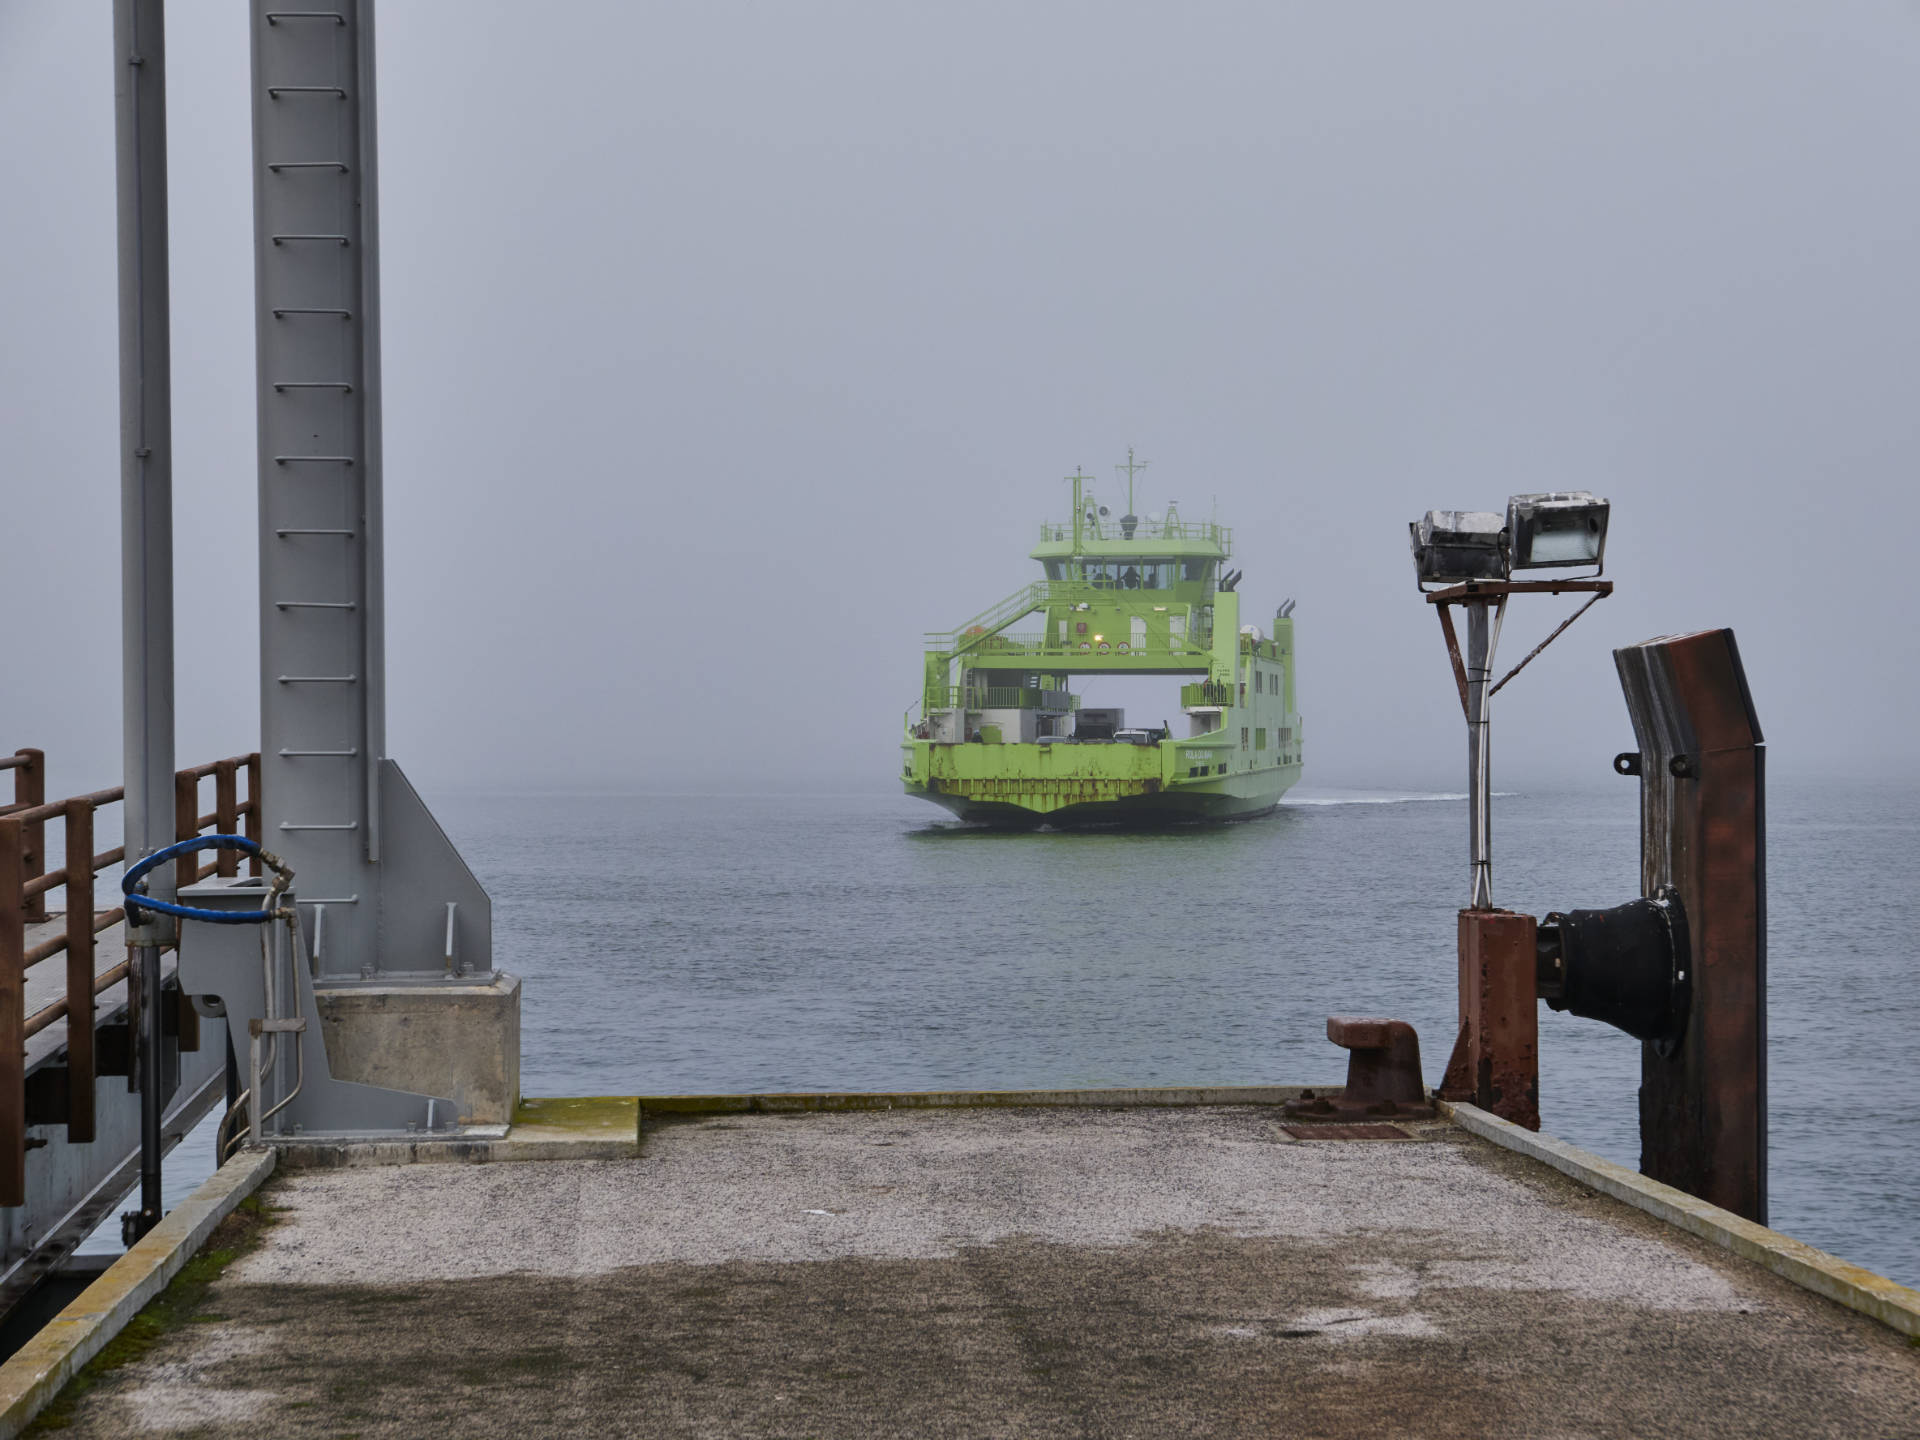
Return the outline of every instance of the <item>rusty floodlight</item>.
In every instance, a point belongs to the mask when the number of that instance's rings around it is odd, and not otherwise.
[[[1513,495],[1508,501],[1506,521],[1507,546],[1512,570],[1594,566],[1596,576],[1601,573],[1610,507],[1609,502],[1584,490]]]
[[[1430,510],[1422,519],[1409,525],[1417,576],[1423,590],[1428,583],[1446,584],[1477,580],[1502,580],[1510,573],[1505,528],[1501,515],[1485,511]]]
[[[1602,564],[1610,503],[1583,490],[1515,495],[1509,499],[1505,517],[1490,511],[1433,510],[1409,526],[1417,584],[1437,610],[1468,727],[1469,763],[1471,911],[1492,912],[1490,842],[1490,699],[1600,598],[1612,592],[1612,582],[1595,577],[1514,581],[1512,570]],[[1588,593],[1590,598],[1496,683],[1490,673],[1508,598],[1515,593]],[[1450,609],[1457,604],[1467,611],[1467,641],[1464,657]]]

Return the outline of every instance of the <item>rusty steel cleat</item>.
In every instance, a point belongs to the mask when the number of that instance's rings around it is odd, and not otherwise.
[[[1327,1022],[1328,1039],[1351,1052],[1346,1087],[1338,1097],[1316,1096],[1310,1091],[1283,1107],[1286,1116],[1293,1120],[1343,1122],[1382,1117],[1429,1118],[1436,1113],[1422,1082],[1417,1033],[1406,1021],[1367,1017],[1331,1016]]]

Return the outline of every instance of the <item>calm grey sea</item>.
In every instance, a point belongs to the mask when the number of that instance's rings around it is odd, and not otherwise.
[[[1428,1081],[1438,1080],[1455,1029],[1454,915],[1466,895],[1464,803],[1458,799],[1304,790],[1267,820],[1167,833],[996,834],[962,829],[926,803],[892,795],[434,797],[435,809],[494,898],[496,963],[524,977],[523,1088],[530,1094],[1338,1083],[1345,1059],[1323,1036],[1328,1013],[1365,1011],[1408,1019],[1419,1029]],[[1769,794],[1771,1170],[1774,1226],[1908,1284],[1920,1284],[1920,977],[1913,960],[1920,923],[1920,786],[1774,783]],[[1636,785],[1624,781],[1594,791],[1506,794],[1495,800],[1495,898],[1527,912],[1614,904],[1638,894]],[[1546,1130],[1628,1165],[1637,1165],[1638,1045],[1623,1034],[1541,1009],[1542,1111]],[[174,1165],[178,1184],[200,1166],[198,1141]]]

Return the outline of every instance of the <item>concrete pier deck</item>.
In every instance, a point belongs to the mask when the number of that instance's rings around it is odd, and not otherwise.
[[[69,1409],[70,1435],[483,1436],[574,1435],[1055,1437],[1920,1436],[1920,1353],[1900,1334],[1444,1121],[1407,1127],[1410,1140],[1295,1140],[1270,1105],[1180,1108],[970,1108],[688,1115],[650,1126],[637,1159],[282,1170],[261,1193],[278,1220],[206,1293],[197,1322],[173,1328],[136,1361],[105,1372]]]

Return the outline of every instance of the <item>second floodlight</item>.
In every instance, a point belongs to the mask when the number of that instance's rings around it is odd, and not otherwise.
[[[1504,579],[1508,572],[1506,536],[1502,516],[1492,512],[1432,510],[1409,528],[1418,579],[1422,584]]]
[[[1585,490],[1516,495],[1509,498],[1506,523],[1511,569],[1524,569],[1602,565],[1609,513],[1609,502]]]

